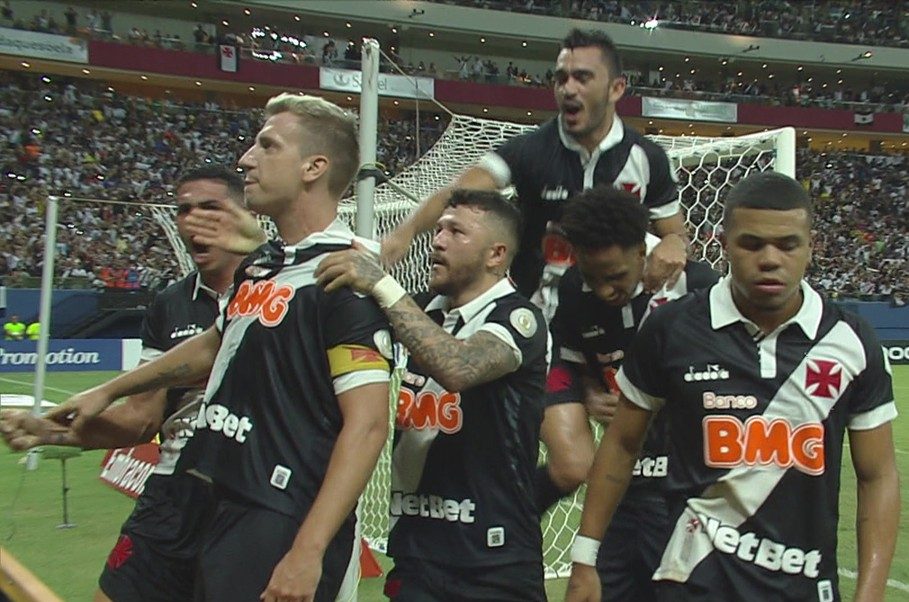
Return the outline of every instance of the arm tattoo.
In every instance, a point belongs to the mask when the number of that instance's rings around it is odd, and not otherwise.
[[[506,343],[490,333],[480,332],[465,340],[457,339],[431,320],[408,296],[390,308],[385,310],[397,336],[418,362],[433,378],[448,389],[460,390],[491,381],[515,370],[519,365],[512,350]]]
[[[158,371],[153,378],[143,385],[134,387],[124,392],[122,396],[128,396],[157,389],[165,388],[169,388],[182,383],[193,373],[192,366],[188,363],[183,363],[165,370]]]

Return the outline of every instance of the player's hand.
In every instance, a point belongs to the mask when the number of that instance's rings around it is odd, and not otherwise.
[[[574,563],[572,567],[571,573],[566,592],[565,602],[600,602],[602,594],[600,580],[595,567]]]
[[[668,234],[654,247],[647,260],[643,276],[643,287],[650,292],[656,292],[666,285],[670,287],[674,286],[683,270],[687,259],[687,247],[684,240],[680,236],[673,234]]]
[[[267,235],[259,226],[253,214],[235,203],[229,202],[217,202],[217,207],[193,207],[183,220],[187,231],[194,242],[202,245],[213,246],[238,254],[247,255],[267,241]]]
[[[15,451],[24,451],[40,445],[79,445],[78,440],[69,428],[42,417],[35,416],[28,410],[1,410],[0,415],[0,435],[9,448]]]
[[[46,418],[59,424],[70,427],[74,433],[78,434],[87,421],[99,414],[116,400],[106,393],[102,387],[96,387],[71,397],[65,402],[45,414]]]
[[[382,264],[389,267],[394,265],[401,261],[407,254],[413,241],[414,236],[405,226],[399,226],[381,241],[380,257]]]
[[[592,391],[588,390],[585,399],[585,406],[590,416],[595,420],[605,426],[610,424],[615,414],[618,405],[619,397],[617,394],[601,390],[597,391]]]
[[[331,292],[344,286],[348,286],[362,294],[370,294],[376,284],[385,274],[378,256],[368,250],[359,241],[353,240],[351,249],[329,253],[320,263],[315,272],[318,284],[324,287],[327,292]]]
[[[274,569],[267,587],[259,598],[265,602],[309,602],[314,600],[316,590],[322,574],[322,558],[320,554],[311,553],[294,546],[285,555]]]

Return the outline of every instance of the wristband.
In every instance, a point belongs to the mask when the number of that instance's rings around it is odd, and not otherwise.
[[[599,548],[601,542],[592,538],[580,535],[576,535],[570,551],[570,560],[574,563],[595,567]]]
[[[390,275],[386,274],[372,288],[371,294],[382,308],[389,308],[406,295],[407,291]]]

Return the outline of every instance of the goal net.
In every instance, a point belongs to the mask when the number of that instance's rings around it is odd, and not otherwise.
[[[794,177],[795,135],[791,127],[746,136],[717,138],[650,136],[666,150],[678,180],[679,196],[692,239],[691,256],[709,263],[721,271],[725,271],[717,235],[722,215],[722,199],[730,187],[754,171],[776,170]],[[413,164],[391,178],[394,185],[382,184],[376,186],[374,208],[376,233],[379,238],[385,236],[416,207],[414,199],[422,199],[444,186],[483,155],[515,135],[531,130],[531,126],[453,114],[449,125],[439,140]],[[547,577],[567,576],[570,569],[569,548],[578,524],[583,493],[582,489],[574,497],[562,501],[545,516],[542,523],[545,546],[545,568]],[[371,481],[361,499],[359,511],[363,534],[372,547],[384,552],[387,542],[391,449],[389,439]],[[426,291],[429,275],[430,234],[424,234],[416,240],[407,257],[394,268],[393,275],[410,292]],[[193,269],[192,262],[177,233],[172,208],[154,207],[155,219],[161,224],[177,254],[181,269],[185,274]],[[348,198],[341,203],[340,214],[353,228],[356,215],[356,198]],[[262,225],[274,233],[272,223],[263,220]],[[393,417],[397,398],[394,393],[391,403]]]

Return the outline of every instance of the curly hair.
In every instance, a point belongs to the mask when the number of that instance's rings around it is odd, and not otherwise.
[[[601,249],[616,245],[625,250],[644,243],[649,223],[649,215],[647,210],[635,196],[623,190],[603,185],[582,192],[572,197],[564,209],[560,223],[560,228],[567,239],[573,246],[583,249]]]

